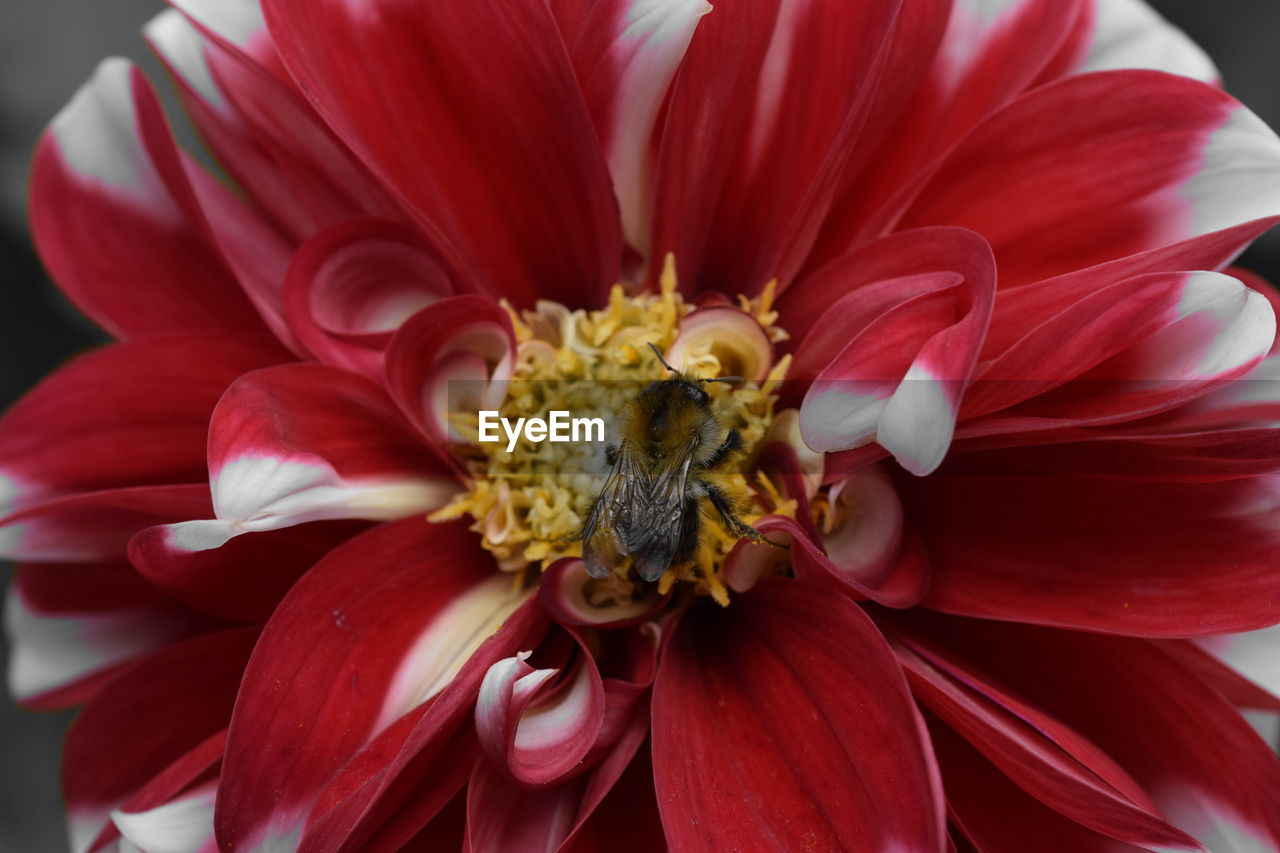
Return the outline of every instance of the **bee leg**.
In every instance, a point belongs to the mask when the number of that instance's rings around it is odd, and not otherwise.
[[[766,544],[785,550],[789,550],[789,545],[775,543],[753,527],[742,522],[737,516],[722,490],[710,483],[702,483],[702,490],[721,518],[722,522],[729,531],[737,536],[749,539],[753,542]]]
[[[702,490],[718,514],[725,527],[736,536],[749,538],[756,542],[764,538],[762,534],[754,528],[741,521],[737,516],[728,499],[720,488],[710,483],[703,483]]]
[[[718,448],[704,461],[699,466],[705,470],[713,469],[723,462],[729,455],[742,448],[743,442],[740,434],[736,429],[732,429]]]
[[[616,445],[611,444],[606,446],[605,451],[605,456],[607,464],[611,467],[615,465],[618,459],[619,449]]]

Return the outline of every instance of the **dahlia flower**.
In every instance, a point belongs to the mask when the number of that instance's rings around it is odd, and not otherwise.
[[[1231,261],[1280,217],[1280,138],[1223,90],[1203,53],[1138,0],[262,0],[177,0],[146,29],[224,178],[175,145],[151,85],[124,60],[108,60],[52,123],[35,156],[30,207],[36,245],[62,292],[118,342],[76,358],[21,399],[0,422],[0,551],[20,565],[7,601],[11,691],[31,709],[83,705],[64,746],[63,775],[72,844],[79,851],[708,850],[1005,851],[1280,851],[1280,763],[1242,711],[1280,711],[1274,656],[1280,597],[1280,399],[1272,389],[1275,291]],[[719,488],[763,539],[742,538],[707,512],[694,554],[645,583],[624,563],[601,579],[585,571],[580,534],[610,461],[600,443],[479,442],[478,413],[624,412],[638,389],[669,375],[658,356],[705,385],[716,419],[742,437],[717,473]]]

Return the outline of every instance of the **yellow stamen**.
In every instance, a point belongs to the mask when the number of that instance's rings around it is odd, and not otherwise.
[[[569,411],[573,417],[602,417],[607,424],[616,423],[636,393],[650,382],[667,378],[669,372],[650,352],[649,343],[666,352],[675,339],[681,319],[694,310],[678,293],[674,256],[666,256],[658,292],[629,295],[621,285],[614,285],[603,310],[570,310],[555,303],[540,302],[533,311],[518,312],[507,304],[517,342],[515,365],[499,414],[508,419],[546,417],[552,411]],[[428,517],[435,522],[469,515],[502,569],[522,574],[531,563],[545,567],[564,556],[582,556],[581,529],[607,472],[603,442],[534,443],[522,436],[509,454],[505,441],[476,443],[465,451],[471,483],[468,491]],[[744,448],[723,470],[707,474],[738,508],[748,524],[763,515],[765,505],[739,468],[767,431],[774,412],[774,390],[785,374],[790,358],[783,358],[760,386],[753,382],[707,385],[715,411],[725,429],[738,429]],[[705,514],[698,550],[687,564],[674,566],[659,579],[658,590],[665,594],[680,580],[725,606],[730,601],[721,573],[724,558],[738,540],[714,518]],[[755,318],[773,341],[786,338],[773,324],[776,282],[770,282],[755,300],[741,300],[743,310]],[[724,372],[716,355],[709,351],[691,359],[698,375],[708,379]],[[785,500],[766,477],[757,482],[776,512],[794,513],[795,502]],[[455,413],[459,435],[478,437],[478,412]]]

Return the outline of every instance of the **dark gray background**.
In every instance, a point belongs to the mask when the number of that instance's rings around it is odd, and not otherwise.
[[[25,180],[30,153],[42,127],[90,74],[103,55],[124,55],[137,60],[157,82],[163,76],[138,34],[141,25],[163,6],[157,0],[0,0],[0,278],[5,286],[0,311],[0,405],[5,405],[71,354],[103,339],[71,310],[48,283],[30,250],[25,220]],[[70,714],[36,715],[21,713],[5,697],[0,700],[0,853],[63,853],[66,849],[57,782],[57,753]],[[1228,89],[1274,126],[1280,127],[1280,4],[1273,0],[1155,0],[1151,4],[1190,33],[1210,53],[1222,71]],[[1280,280],[1280,236],[1270,235],[1246,255],[1245,263],[1273,280]]]

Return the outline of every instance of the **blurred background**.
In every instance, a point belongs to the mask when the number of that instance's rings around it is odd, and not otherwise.
[[[0,8],[0,264],[3,298],[0,302],[0,406],[5,406],[68,356],[104,340],[103,336],[75,313],[49,283],[31,249],[25,217],[26,177],[31,152],[42,127],[88,77],[102,56],[121,55],[133,58],[164,91],[163,74],[138,34],[142,24],[164,7],[161,0],[4,0]],[[66,853],[66,846],[58,787],[58,751],[71,714],[34,715],[20,712],[6,696],[0,700],[0,853]],[[1184,29],[1211,54],[1223,74],[1227,88],[1274,127],[1280,127],[1280,52],[1275,49],[1280,27],[1280,4],[1274,0],[1148,0],[1156,9]],[[1243,263],[1273,280],[1280,280],[1280,230],[1259,242],[1244,258]],[[167,101],[171,117],[177,115],[175,100]],[[8,567],[2,567],[0,581],[7,580]],[[194,139],[180,135],[189,146]]]

